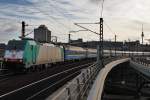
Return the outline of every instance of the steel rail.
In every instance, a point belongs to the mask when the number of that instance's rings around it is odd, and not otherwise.
[[[61,72],[50,76],[40,80],[27,85],[12,91],[7,93],[0,96],[0,98],[2,98],[9,95],[24,89],[28,87],[32,86],[44,81],[49,79],[53,77],[55,77],[59,75],[67,72],[81,67],[92,64],[93,62],[92,63],[88,63],[83,65],[80,65],[77,67],[72,68]]]
[[[26,99],[26,100],[30,100],[39,95],[43,92],[49,89],[50,88],[51,88],[56,85],[62,82],[66,79],[82,71],[80,70],[73,73],[74,74],[69,75],[62,79],[51,85],[45,88],[31,96]]]

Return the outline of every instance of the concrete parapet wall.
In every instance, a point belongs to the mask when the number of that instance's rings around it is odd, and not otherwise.
[[[82,70],[80,75],[79,75],[63,87],[57,91],[52,95],[46,100],[88,100],[100,100],[102,94],[103,88],[105,81],[106,78],[108,74],[111,70],[113,68],[119,64],[126,62],[130,60],[129,58],[120,58],[120,60],[116,60],[111,62],[106,65],[105,66],[105,67],[101,69],[101,67],[96,63],[90,66],[86,69],[84,69]]]
[[[108,64],[102,69],[101,70],[98,75],[96,81],[95,81],[93,86],[92,87],[91,91],[90,92],[87,100],[101,100],[101,98],[104,86],[105,80],[108,74],[112,69],[113,68],[118,65],[122,63],[126,62],[130,60],[130,58],[124,58],[126,59],[115,60],[117,61],[112,61],[112,62]]]

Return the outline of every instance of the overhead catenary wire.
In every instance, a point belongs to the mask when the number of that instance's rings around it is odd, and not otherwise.
[[[38,7],[34,4],[33,3],[33,7],[43,14],[49,17],[57,23],[61,25],[65,28],[68,29],[68,27],[64,24],[57,20],[56,19],[56,18],[50,15],[44,11],[43,11]]]
[[[116,38],[117,36],[115,32],[113,32],[109,25],[104,21],[103,21],[106,26],[110,31],[111,33],[115,35],[115,40],[116,42]],[[103,18],[103,16],[104,4],[105,0],[102,0],[101,9],[101,14],[100,12],[101,16],[100,14],[101,18]]]
[[[56,10],[57,12],[62,14],[63,15],[65,14],[63,13],[57,8],[52,4],[51,5],[51,1],[46,1],[49,2],[50,6],[53,6],[53,9]],[[69,28],[69,29],[71,28],[65,25],[65,27]],[[67,17],[68,21],[70,21],[69,18],[68,19]],[[55,3],[56,3],[56,2],[55,1]],[[54,8],[55,8],[56,9],[54,9]]]
[[[62,13],[62,11],[56,7],[51,3],[51,1],[46,1],[49,2],[52,7],[53,5],[53,9],[62,14],[64,15],[64,13]],[[77,23],[80,24],[100,24],[98,23]],[[57,3],[56,1],[55,3]],[[69,21],[71,21],[70,19]],[[74,23],[73,21],[72,23]],[[53,2],[54,1],[52,1],[52,2]],[[54,8],[55,8],[56,9],[54,9]],[[68,17],[68,19],[69,19],[69,18]]]
[[[33,7],[39,10],[41,13],[50,17],[58,23],[57,21],[59,20],[56,21],[55,17],[54,19],[53,16],[51,16],[40,9],[36,6],[35,7],[35,3]],[[62,23],[59,22],[59,24],[63,25],[63,26],[67,28],[65,29],[69,29],[67,26]],[[55,9],[56,11],[62,14],[62,13],[59,9]],[[48,1],[50,5],[54,5],[49,1]],[[92,24],[93,24],[93,23],[92,22]],[[94,24],[95,24],[95,23],[94,22]]]
[[[65,15],[65,13],[61,13],[63,12],[59,9],[57,8],[59,7],[55,7],[51,2],[51,1],[46,1],[51,5],[49,6],[53,6],[51,7],[59,13],[63,15]],[[75,23],[73,22],[72,21],[68,19],[71,19],[68,17],[67,19],[69,23],[70,21],[72,22],[70,23]],[[69,29],[70,30],[71,30],[71,26],[67,28]],[[58,2],[52,1],[53,2],[55,2],[55,4]],[[69,30],[69,32],[70,32],[70,31]],[[67,33],[67,35],[68,35],[68,34]]]
[[[107,27],[112,34],[116,35],[115,31],[114,33],[113,31],[109,25],[104,21],[105,26]]]
[[[100,24],[100,22],[99,22],[97,23],[74,23],[75,25],[81,28],[91,32],[95,34],[100,35],[101,38],[101,32],[99,33],[96,32],[82,26],[79,24]],[[101,22],[101,19],[103,14],[103,10],[104,6],[103,8],[104,4],[104,0],[102,2],[101,14],[100,12],[101,16],[100,20]],[[100,38],[100,40],[101,40],[101,39]]]
[[[7,20],[12,21],[13,21],[19,24],[21,24],[21,21],[17,20],[12,18],[0,17],[0,21],[6,22],[6,20],[9,21]]]
[[[103,15],[104,3],[105,0],[102,0],[101,9],[101,13],[100,14],[102,15],[100,15],[102,19]]]
[[[29,25],[29,26],[39,26],[39,25]],[[56,31],[58,32],[61,33],[61,31],[58,30],[55,30]],[[51,30],[54,31],[54,29],[51,27]],[[47,14],[44,14],[44,15],[51,16]],[[52,27],[53,25],[52,23],[50,23]],[[42,13],[42,12],[41,12]],[[50,22],[51,22],[51,21]]]
[[[57,23],[63,27],[69,30],[69,28],[64,24],[57,20],[56,18],[50,15],[48,13],[46,13],[46,11],[43,11],[39,8],[34,3],[32,7],[33,7],[33,9],[35,9],[37,10],[44,15],[48,16],[49,19],[50,19],[51,22],[50,25],[51,24],[51,26],[55,26],[52,24],[53,22],[51,20],[52,20]],[[62,33],[62,31],[59,30],[55,30],[55,31],[57,31],[58,33]],[[52,32],[55,33],[57,35],[57,33],[56,32]],[[64,30],[67,31],[64,29]],[[53,31],[54,31],[54,30]]]
[[[42,11],[39,7],[35,6],[37,5],[33,3],[32,5],[33,6],[29,8],[34,9],[38,11],[38,12],[35,13],[40,13],[44,15],[46,15],[44,16],[51,20],[47,21],[51,23],[48,23],[51,25],[51,30],[54,31],[54,26],[54,24],[51,24],[55,22],[56,23],[57,23],[63,27],[67,29],[64,25],[63,23],[59,22],[58,21],[55,17],[52,16],[45,12],[49,12],[47,11]],[[55,30],[56,31],[60,33],[62,32],[58,30]],[[51,21],[53,20],[54,22]],[[25,1],[27,0],[23,0]],[[52,28],[52,26],[53,26],[53,27]]]
[[[55,21],[60,24],[67,29],[68,29],[70,28],[66,27],[67,26],[62,23],[57,21],[59,20],[56,20],[56,18],[50,15],[44,11],[43,11],[39,8],[36,6],[35,7],[35,3],[34,6],[33,4],[34,8],[38,9],[40,13],[41,13],[48,16]],[[101,18],[103,16],[104,2],[106,0],[102,0],[101,13]],[[107,24],[105,25],[107,26],[109,30],[111,30],[112,33],[115,34]],[[59,9],[55,9],[56,11],[62,14],[62,13]],[[54,5],[49,1],[48,1],[50,5]],[[91,24],[93,24],[92,22]],[[95,22],[95,24],[96,24],[96,23]]]

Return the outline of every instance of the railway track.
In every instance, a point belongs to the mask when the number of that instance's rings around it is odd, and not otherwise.
[[[10,78],[11,78],[11,76],[15,75],[12,73],[6,73],[8,74],[0,75],[0,82],[7,80]]]
[[[0,69],[0,82],[6,80],[10,78],[10,76],[13,76],[14,74],[15,73],[11,72],[7,69]]]
[[[92,64],[93,62],[94,61],[90,61],[86,60],[88,61],[84,61],[77,64],[77,62],[75,63],[69,64],[62,68],[59,68],[58,70],[53,67],[54,69],[50,72],[52,72],[51,74],[47,75],[49,71],[44,75],[42,76],[44,77],[37,81],[35,81],[20,87],[17,84],[15,85],[10,85],[10,83],[11,82],[17,82],[18,78],[13,81],[10,81],[2,83],[2,84],[0,82],[0,90],[5,90],[1,92],[1,94],[0,99],[9,100],[42,100],[48,96],[57,89],[68,81],[70,80],[79,74],[82,68],[84,68]],[[6,85],[8,84],[9,86],[7,87],[15,87],[12,91],[12,89],[6,89],[6,86],[3,87],[5,88],[1,88],[4,86],[2,85]],[[44,73],[44,71],[37,73],[39,74]],[[31,74],[27,75],[30,76]],[[35,75],[34,78],[36,78]],[[24,81],[21,82],[24,83]],[[16,85],[17,85],[18,86],[17,88]],[[60,67],[59,65],[58,67]],[[48,70],[50,70],[49,68]],[[20,75],[19,77],[21,77]],[[24,80],[23,78],[22,80]],[[33,79],[33,76],[32,77]]]

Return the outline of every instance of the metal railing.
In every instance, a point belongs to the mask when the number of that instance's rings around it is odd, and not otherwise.
[[[82,70],[81,74],[79,75],[74,79],[62,90],[56,95],[55,96],[50,99],[52,100],[83,100],[87,98],[88,93],[90,89],[90,88],[94,82],[95,79],[101,68],[96,64],[98,63],[94,63],[94,64],[90,66],[86,69]]]

